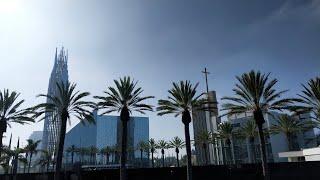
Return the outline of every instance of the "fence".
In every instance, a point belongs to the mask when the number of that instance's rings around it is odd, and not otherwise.
[[[248,180],[256,180],[263,179],[261,175],[261,168],[259,164],[245,164],[237,167],[225,166],[197,166],[193,167],[193,179],[198,180]],[[269,164],[271,175],[271,180],[284,180],[288,179],[293,180],[311,180],[320,179],[320,162],[300,162],[298,163],[273,163]],[[186,180],[186,167],[175,168],[157,168],[135,169],[128,169],[128,180]],[[101,170],[97,171],[93,170],[89,171],[74,172],[70,171],[63,174],[64,180],[92,180],[96,179],[103,180],[119,180],[119,169],[108,169],[106,170]],[[53,173],[35,173],[31,174],[17,174],[15,178],[17,180],[53,180]],[[0,175],[0,180],[12,180],[12,175]]]

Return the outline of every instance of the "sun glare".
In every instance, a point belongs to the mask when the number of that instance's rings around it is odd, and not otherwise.
[[[16,13],[19,9],[20,5],[18,0],[0,0],[0,14],[12,14]]]

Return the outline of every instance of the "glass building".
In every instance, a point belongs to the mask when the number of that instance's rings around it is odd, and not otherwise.
[[[68,68],[67,64],[68,58],[68,53],[66,53],[63,47],[58,54],[57,49],[56,50],[53,70],[52,70],[49,82],[48,92],[47,94],[51,96],[56,96],[58,92],[57,85],[57,83],[62,83],[60,82],[67,83],[68,81]],[[48,151],[53,154],[58,140],[59,134],[60,125],[61,121],[58,116],[54,116],[54,114],[50,112],[49,114],[49,112],[45,114],[45,116],[42,140],[42,149]],[[51,99],[47,99],[47,102],[50,103]],[[56,117],[55,119],[53,118]]]
[[[99,151],[103,148],[108,147],[114,149],[110,156],[108,162],[111,163],[118,164],[120,159],[121,135],[121,122],[119,116],[103,115],[99,115],[95,112],[95,116],[96,124],[79,123],[67,132],[65,140],[65,150],[73,145],[78,148],[89,148],[93,146],[98,148]],[[142,141],[146,143],[149,139],[149,117],[132,117],[128,123],[128,157],[127,157],[129,165],[140,164],[140,151],[136,148],[138,143]],[[96,153],[96,164],[103,164],[104,160],[102,154]],[[79,153],[74,155],[74,162],[80,161]],[[148,159],[148,154],[143,152],[143,159]],[[69,155],[66,159],[70,159]]]

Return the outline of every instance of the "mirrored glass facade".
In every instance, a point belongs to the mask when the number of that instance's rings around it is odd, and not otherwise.
[[[54,64],[53,70],[52,70],[49,82],[48,90],[47,94],[53,97],[57,96],[58,92],[57,83],[62,83],[66,84],[68,81],[68,52],[66,52],[63,47],[58,54],[57,49],[56,50]],[[59,117],[60,116],[55,116],[55,112],[47,112],[45,115],[42,140],[42,148],[43,150],[47,150],[51,153],[53,153],[56,148],[56,144],[57,144],[60,131],[60,127],[61,121]],[[49,99],[46,100],[49,104],[52,101]]]
[[[73,145],[79,148],[89,148],[93,146],[100,150],[103,148],[108,147],[112,149],[110,153],[110,157],[108,159],[108,164],[112,163],[116,164],[119,163],[120,158],[121,136],[121,131],[122,127],[119,115],[117,116],[106,115],[100,116],[95,113],[96,124],[86,124],[79,123],[67,132],[65,142],[65,150]],[[140,163],[136,162],[140,160],[140,151],[136,148],[139,142],[143,141],[147,142],[149,138],[149,117],[132,117],[128,124],[128,162],[131,165],[138,164]],[[105,163],[106,159],[101,153],[96,153],[96,164],[100,164]],[[74,162],[81,161],[80,153],[74,154]],[[146,159],[148,155],[145,153],[143,153],[143,158]]]

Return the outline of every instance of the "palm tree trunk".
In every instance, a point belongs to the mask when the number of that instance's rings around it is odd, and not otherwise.
[[[24,164],[24,168],[23,173],[25,173],[26,169],[26,164]],[[28,159],[28,152],[26,152],[25,158]]]
[[[176,155],[177,167],[180,167],[179,160],[179,150],[180,149],[176,148]]]
[[[251,147],[250,138],[246,138],[246,147],[248,159],[248,163],[251,164],[252,162],[252,154]]]
[[[191,148],[190,137],[189,125],[191,122],[191,116],[189,111],[187,110],[185,110],[182,115],[182,121],[184,125],[185,137],[186,148],[187,158],[187,180],[192,180],[192,165],[191,156],[192,156],[191,152]]]
[[[94,155],[92,153],[90,156],[90,163],[93,164],[94,164]]]
[[[225,166],[228,162],[228,157],[226,149],[226,144],[224,140],[221,146],[222,148],[222,153],[224,154],[223,163]]]
[[[2,154],[3,142],[3,135],[6,131],[7,127],[7,122],[3,119],[1,119],[0,122],[0,158]]]
[[[71,163],[73,166],[74,160],[74,151],[72,151],[71,154]]]
[[[265,138],[263,130],[263,125],[265,121],[263,115],[262,111],[260,110],[254,112],[254,118],[256,123],[258,127],[258,131],[260,142],[261,157],[262,165],[262,169],[263,175],[265,180],[270,180],[269,168],[268,167],[266,153],[266,147]]]
[[[95,162],[95,157],[93,153],[91,156],[91,164],[93,164],[94,166]]]
[[[219,147],[218,145],[219,151],[220,163],[221,165],[225,165],[225,162],[226,156],[224,152],[225,152],[224,149],[224,140],[219,140]]]
[[[263,125],[258,125],[258,130],[260,142],[261,159],[262,163],[262,167],[264,178],[265,180],[269,180],[270,179],[269,176],[268,166],[267,162],[266,153],[265,140],[263,131],[262,126]]]
[[[216,143],[214,143],[216,142],[212,143],[212,151],[213,163],[214,165],[218,165],[217,158],[218,160],[217,154]],[[210,152],[210,149],[209,150]]]
[[[67,114],[65,113],[64,112],[61,116],[61,121],[60,132],[58,145],[56,161],[55,163],[56,165],[55,167],[54,180],[58,180],[60,179],[62,163],[63,153],[64,145],[66,130]]]
[[[235,153],[234,148],[233,139],[232,136],[230,140],[231,144],[230,143],[231,147],[231,149],[230,147],[232,158],[232,163],[235,164],[236,164],[235,155],[234,151]]]
[[[33,154],[32,151],[30,154],[28,168],[28,173],[30,173],[31,162]]]
[[[152,163],[151,161],[152,165],[152,168],[154,168],[154,154],[153,156],[154,153],[152,149],[151,154],[151,159]]]
[[[228,164],[231,163],[229,164],[233,163],[232,150],[231,141],[229,138],[227,141],[228,156],[228,160],[229,160]]]
[[[250,137],[249,141],[250,145],[250,149],[252,157],[252,163],[256,163],[256,150],[254,137]]]
[[[210,152],[210,144],[208,144],[209,146],[208,150],[209,150],[210,157],[212,157],[212,159],[210,159],[209,164],[212,164],[212,162],[215,166],[216,162],[215,163],[216,159],[215,152],[215,147],[214,142],[212,145],[211,143],[212,146],[211,145],[212,148],[211,154],[212,153],[211,155]]]
[[[288,147],[288,151],[292,151],[293,149],[291,135],[290,133],[286,133],[286,138]]]
[[[220,148],[219,149],[220,140],[216,140],[215,147],[214,147],[216,152],[215,156],[216,154],[216,165],[221,165],[221,161],[220,163],[221,159]]]
[[[111,163],[114,164],[115,162],[115,152],[112,153]]]
[[[12,172],[12,174],[16,175],[18,170],[18,154],[16,154],[14,158]]]
[[[122,135],[121,158],[120,175],[120,180],[127,180],[126,166],[127,150],[127,124],[130,118],[129,116],[129,112],[127,108],[125,107],[121,110],[120,118],[122,122]]]
[[[106,155],[106,163],[108,166],[109,162],[109,158],[110,154],[108,152]]]
[[[254,142],[252,142],[251,146],[252,150],[251,148],[252,152],[252,162],[255,163],[257,162],[256,151],[256,146]]]
[[[2,155],[2,149],[3,147],[2,140],[4,132],[2,131],[0,131],[0,158]],[[1,128],[1,127],[0,126],[0,128]]]
[[[92,154],[92,164],[94,164],[95,166],[96,162],[96,154]]]
[[[205,158],[205,165],[208,165],[208,159],[207,148],[205,143],[203,143],[203,146]]]
[[[164,149],[162,149],[162,167],[165,167],[165,163],[164,154]]]
[[[143,167],[143,150],[140,150],[140,167]]]
[[[185,133],[186,148],[187,156],[187,180],[192,180],[192,169],[191,152],[190,136],[189,127],[189,122],[187,125],[186,123],[184,127]]]

